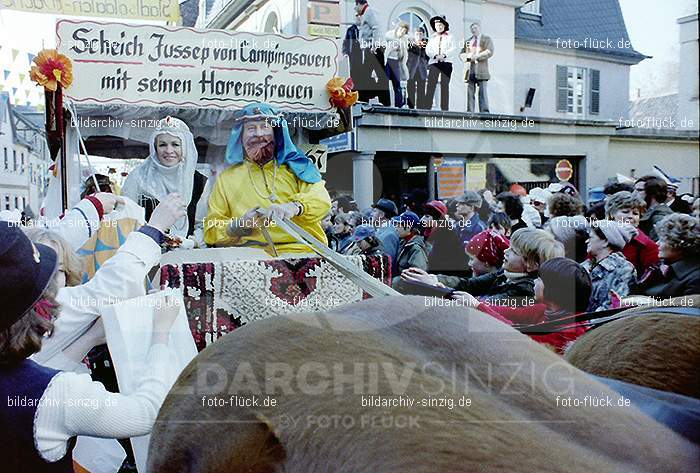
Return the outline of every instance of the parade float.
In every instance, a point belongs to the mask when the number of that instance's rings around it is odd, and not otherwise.
[[[281,111],[297,146],[325,172],[326,159],[324,146],[310,142],[352,128],[351,106],[358,98],[351,81],[338,77],[337,44],[328,38],[310,38],[174,27],[68,20],[59,20],[56,27],[57,50],[45,51],[38,55],[32,78],[45,87],[48,140],[55,160],[54,181],[43,210],[46,216],[58,216],[80,199],[81,187],[94,173],[89,158],[94,155],[125,160],[148,157],[148,140],[157,121],[166,117],[176,117],[187,124],[195,138],[198,155],[197,170],[212,180],[227,167],[224,158],[236,111],[252,103],[267,102]],[[310,243],[308,254],[287,256],[252,248],[210,248],[180,249],[163,254],[160,270],[153,274],[152,285],[182,288],[192,332],[199,350],[231,330],[257,319],[291,312],[312,311],[352,302],[374,295],[392,294],[389,258],[374,256],[340,256]],[[91,239],[81,251],[89,268],[88,273],[93,273],[140,223],[138,217],[119,220]]]

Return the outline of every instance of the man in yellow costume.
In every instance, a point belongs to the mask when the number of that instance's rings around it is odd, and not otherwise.
[[[311,250],[305,245],[301,244],[279,227],[264,223],[270,218],[290,218],[322,242],[328,241],[320,223],[331,207],[330,198],[318,169],[310,159],[293,144],[288,127],[282,115],[270,106],[262,103],[249,105],[236,113],[234,127],[226,150],[226,163],[231,165],[218,176],[209,200],[209,212],[204,223],[204,239],[209,246],[234,246],[257,247],[272,253],[263,232],[263,224],[268,231],[277,253],[307,253]]]

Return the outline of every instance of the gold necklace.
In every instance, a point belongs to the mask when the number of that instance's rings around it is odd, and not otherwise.
[[[273,169],[272,186],[269,185],[266,176],[265,172],[264,167],[260,167],[266,190],[270,193],[267,196],[260,192],[257,187],[253,178],[251,170],[252,163],[246,159],[248,174],[251,181],[252,186],[257,195],[262,198],[274,202],[279,199],[275,193],[276,181],[277,167],[277,163],[273,156]]]

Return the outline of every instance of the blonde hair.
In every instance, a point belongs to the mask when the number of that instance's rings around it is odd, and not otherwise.
[[[559,257],[565,257],[565,251],[564,246],[560,242],[556,240],[552,234],[544,230],[528,228],[524,228],[512,233],[510,240],[510,245],[520,253],[526,263],[539,265],[548,260]]]
[[[81,284],[84,270],[82,262],[68,242],[64,238],[54,231],[43,228],[34,227],[30,228],[25,228],[24,231],[28,238],[33,242],[47,245],[53,248],[58,254],[60,263],[62,262],[66,278],[66,286],[76,286]]]

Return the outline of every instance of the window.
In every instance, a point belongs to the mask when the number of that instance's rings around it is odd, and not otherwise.
[[[10,210],[10,197],[9,195],[5,195],[4,198],[4,204],[5,210]]]
[[[557,66],[557,111],[575,115],[576,116],[581,116],[585,114],[586,91],[586,69],[578,67]]]
[[[591,69],[589,70],[590,80],[590,114],[600,114],[600,70]]]
[[[19,200],[18,196],[15,196],[14,199],[14,207],[15,209],[19,209]]]
[[[520,12],[525,13],[537,15],[541,15],[540,10],[540,0],[531,0],[531,1],[522,6]]]
[[[9,162],[8,151],[7,147],[4,147],[4,170],[9,170]]]
[[[23,196],[22,199],[22,210],[25,210],[27,205],[26,199],[27,198]]]
[[[25,156],[23,152],[21,154],[21,162],[20,173],[23,174],[24,174],[25,170]]]
[[[13,171],[16,172],[18,168],[17,155],[17,151],[15,150],[13,150]]]
[[[426,38],[430,35],[431,31],[428,24],[426,20],[423,19],[421,15],[413,11],[408,11],[399,15],[398,20],[406,22],[409,26],[409,32],[412,36],[412,33],[419,29],[423,30],[424,34]],[[395,28],[395,24],[390,26]]]
[[[272,33],[279,34],[281,31],[279,25],[279,20],[277,15],[275,12],[271,12],[268,16],[265,22],[264,28],[264,32],[268,33]]]

